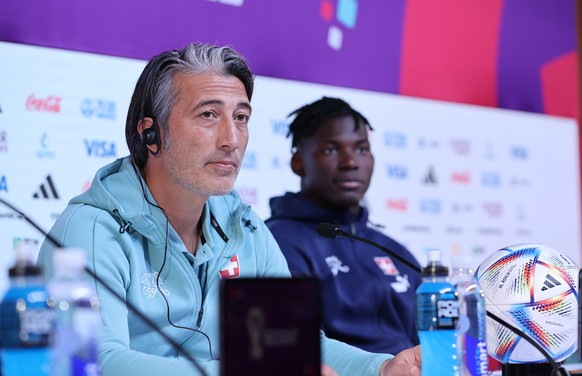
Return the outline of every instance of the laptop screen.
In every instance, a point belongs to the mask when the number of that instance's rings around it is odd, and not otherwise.
[[[221,307],[221,376],[252,375],[302,375],[315,376],[320,375],[320,282],[314,278],[236,278],[222,280],[220,301]]]

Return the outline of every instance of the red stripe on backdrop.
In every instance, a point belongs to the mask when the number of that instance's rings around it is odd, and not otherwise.
[[[541,78],[542,91],[544,111],[547,114],[575,118],[579,119],[580,112],[579,108],[578,75],[578,58],[576,50],[556,58],[543,65],[540,72]]]
[[[400,94],[450,101],[490,106],[497,106],[497,67],[498,45],[503,0],[472,1],[460,0],[407,0],[404,18],[400,89]]]

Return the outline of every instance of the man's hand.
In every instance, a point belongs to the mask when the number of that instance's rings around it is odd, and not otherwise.
[[[420,345],[404,350],[397,354],[394,358],[387,361],[383,364],[380,372],[381,376],[420,376],[421,374],[420,370],[421,366],[421,354]]]
[[[338,376],[338,375],[331,367],[322,364],[321,367],[321,376]]]

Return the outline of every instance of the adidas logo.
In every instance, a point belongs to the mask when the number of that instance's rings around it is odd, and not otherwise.
[[[33,198],[38,199],[59,199],[60,197],[56,189],[51,176],[47,175],[44,182],[40,185],[37,191],[33,194]]]
[[[545,280],[541,289],[543,291],[545,291],[554,287],[561,285],[561,283],[550,275],[551,274],[547,274]]]
[[[423,183],[426,184],[435,185],[437,184],[437,180],[435,174],[435,173],[432,167],[430,167],[429,170],[423,180]]]

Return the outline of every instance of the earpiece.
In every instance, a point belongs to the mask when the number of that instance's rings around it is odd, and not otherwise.
[[[160,151],[161,145],[158,127],[157,123],[154,121],[153,125],[150,128],[144,129],[140,136],[141,141],[145,145],[156,145],[156,150],[152,151],[149,147],[148,149],[152,155],[156,155]]]

